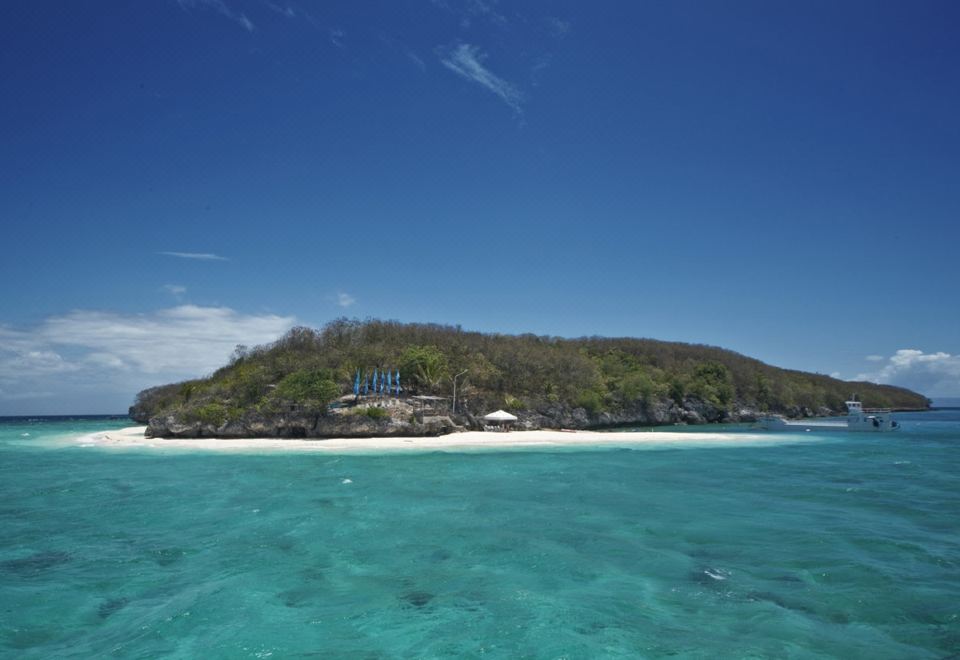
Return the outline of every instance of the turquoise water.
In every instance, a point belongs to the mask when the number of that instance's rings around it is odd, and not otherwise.
[[[939,658],[960,652],[960,413],[950,411],[900,416],[905,431],[895,435],[825,435],[763,447],[616,449],[348,456],[276,454],[158,453],[81,448],[63,440],[89,431],[130,425],[126,420],[0,421],[0,654],[6,657],[360,658],[455,657],[536,658],[655,657]]]

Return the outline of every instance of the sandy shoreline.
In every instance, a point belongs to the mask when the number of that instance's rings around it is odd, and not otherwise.
[[[667,446],[694,446],[699,447],[720,446],[773,445],[812,439],[780,434],[752,433],[647,431],[642,432],[546,431],[520,431],[507,433],[485,432],[464,432],[435,437],[393,437],[326,439],[289,439],[273,438],[219,439],[213,438],[189,439],[144,438],[145,426],[139,426],[93,433],[77,438],[76,444],[82,447],[129,449],[143,448],[156,450],[171,449],[214,451],[253,452],[278,451],[283,452],[372,453],[423,451],[468,451],[525,448]]]

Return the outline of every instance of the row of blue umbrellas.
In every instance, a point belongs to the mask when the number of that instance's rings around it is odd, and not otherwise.
[[[361,376],[361,370],[358,368],[355,375],[353,391],[356,396],[362,392],[365,396],[372,391],[375,394],[389,394],[393,393],[399,397],[401,391],[400,378],[400,373],[398,369],[394,373],[389,369],[382,369],[374,368],[373,373],[367,372]]]

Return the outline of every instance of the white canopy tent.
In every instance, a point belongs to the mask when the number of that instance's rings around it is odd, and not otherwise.
[[[484,416],[483,419],[489,422],[507,422],[518,421],[517,417],[503,410],[499,410]]]
[[[502,410],[498,410],[485,416],[484,415],[483,420],[488,423],[495,424],[497,428],[502,430],[504,427],[518,420],[516,416]]]

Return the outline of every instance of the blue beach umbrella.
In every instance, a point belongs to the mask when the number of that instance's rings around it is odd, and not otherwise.
[[[354,382],[353,391],[356,397],[359,395],[360,387],[360,372],[359,368],[357,368]]]
[[[400,383],[400,375],[399,368],[396,372],[395,382],[396,386],[396,393],[398,397],[399,395],[401,390]]]
[[[372,382],[374,394],[379,391],[378,386],[378,370],[379,369],[375,368],[373,374]]]
[[[370,375],[368,371],[364,376],[364,395],[367,395],[369,393],[370,381]]]
[[[388,369],[387,371],[385,392],[389,395],[392,388],[392,372]]]

